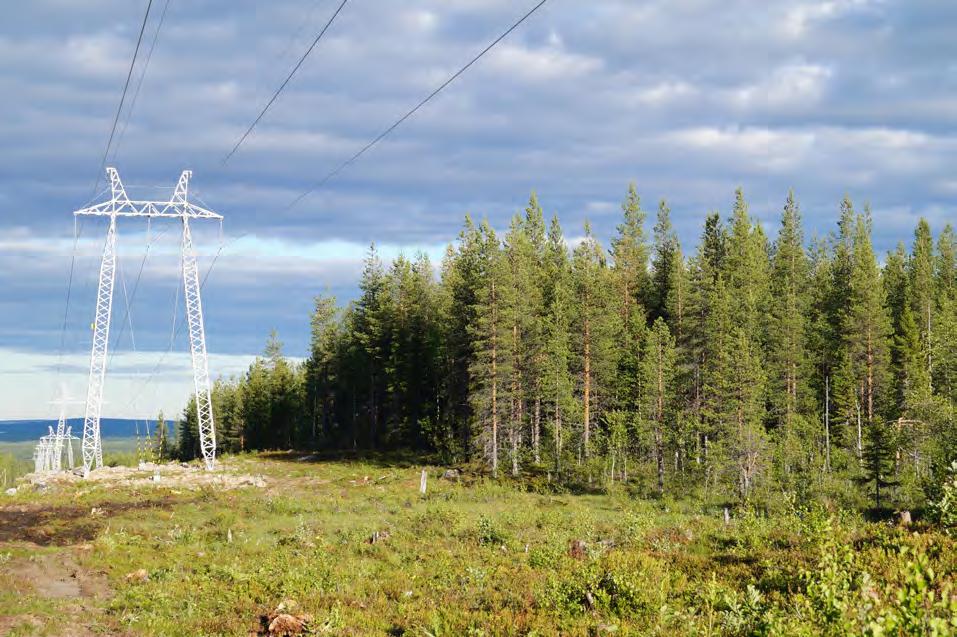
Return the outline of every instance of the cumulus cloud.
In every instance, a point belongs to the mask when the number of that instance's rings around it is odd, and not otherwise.
[[[845,191],[885,213],[874,237],[881,251],[910,233],[917,214],[942,222],[957,190],[951,170],[957,154],[954,127],[957,42],[948,26],[957,20],[957,6],[926,0],[786,0],[766,4],[745,0],[613,0],[597,3],[549,3],[489,55],[369,153],[292,209],[288,206],[464,64],[528,8],[506,0],[395,0],[350,4],[244,146],[225,167],[221,161],[335,7],[325,2],[292,0],[262,8],[226,0],[200,3],[172,3],[115,161],[129,185],[169,187],[183,168],[193,168],[195,193],[224,216],[226,237],[242,237],[220,253],[206,291],[210,341],[236,357],[258,352],[269,329],[277,327],[293,353],[304,353],[313,295],[327,292],[351,299],[367,244],[377,240],[386,258],[423,249],[437,262],[468,212],[503,228],[535,188],[548,214],[557,213],[570,236],[579,236],[586,217],[602,240],[613,233],[627,182],[635,180],[646,203],[667,196],[682,239],[692,249],[704,211],[729,209],[734,187],[744,186],[756,215],[775,220],[788,187],[797,188],[811,233],[830,230]],[[144,7],[119,0],[38,0],[7,6],[0,29],[0,227],[0,345],[35,354],[57,350],[73,244],[72,211],[89,201]],[[177,231],[173,228],[153,245],[132,309],[138,346],[151,352],[167,346],[178,282]],[[103,225],[89,221],[81,233],[66,340],[68,354],[84,356]],[[121,225],[121,271],[132,289],[143,254],[146,228],[133,222]],[[201,230],[204,269],[218,252],[218,227]]]
[[[826,90],[828,81],[832,75],[832,71],[829,67],[815,64],[793,63],[774,69],[769,75],[758,82],[734,89],[731,94],[732,104],[744,109],[773,109],[780,112],[812,106],[820,101]]]

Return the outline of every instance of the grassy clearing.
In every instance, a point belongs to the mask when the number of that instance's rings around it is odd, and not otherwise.
[[[19,495],[6,501],[0,545],[0,576],[14,583],[0,592],[0,615],[11,634],[245,635],[258,629],[260,617],[288,598],[313,617],[312,632],[333,635],[549,635],[952,634],[957,605],[950,593],[957,567],[957,548],[951,538],[926,528],[903,530],[820,509],[796,510],[766,518],[741,510],[727,527],[719,514],[691,504],[637,500],[624,491],[578,495],[530,492],[525,483],[500,483],[466,474],[460,483],[439,479],[442,470],[431,467],[428,496],[418,495],[420,467],[374,462],[296,462],[288,456],[229,458],[229,469],[266,475],[267,489],[176,491],[162,487],[139,493],[98,487]],[[93,593],[51,598],[55,585],[20,579],[36,553],[84,576]],[[88,612],[74,631],[65,633],[56,613],[79,618],[81,609]],[[577,557],[568,549],[574,539],[585,543]],[[32,517],[14,517],[12,509],[33,511]],[[127,576],[143,568],[149,579]]]

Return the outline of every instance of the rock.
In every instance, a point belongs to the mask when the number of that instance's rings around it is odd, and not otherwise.
[[[587,551],[587,546],[585,542],[581,540],[574,540],[570,543],[569,554],[573,559],[585,559]]]
[[[390,532],[386,530],[382,531],[375,531],[370,537],[367,543],[372,544],[389,539],[390,535]]]
[[[17,494],[17,489],[15,488],[10,488],[5,491],[5,494],[9,496],[13,496]]]
[[[261,625],[265,630],[259,634],[280,637],[291,637],[309,632],[309,624],[312,620],[311,615],[299,614],[294,614],[299,605],[293,600],[284,600],[273,612],[261,617]]]
[[[149,581],[149,575],[147,569],[139,569],[130,573],[125,576],[126,581],[137,584],[142,583]]]
[[[442,478],[447,480],[456,481],[460,479],[460,472],[456,469],[448,469],[442,474]]]
[[[911,526],[912,522],[911,512],[908,510],[904,510],[899,512],[899,524],[902,526]]]
[[[304,632],[306,625],[304,618],[297,617],[286,613],[282,613],[275,616],[270,622],[268,628],[268,634],[274,636],[288,637],[302,634]]]

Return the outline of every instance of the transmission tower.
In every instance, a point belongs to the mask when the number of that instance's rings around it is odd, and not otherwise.
[[[197,259],[190,228],[190,219],[205,219],[222,220],[222,216],[188,202],[188,187],[191,171],[183,171],[169,201],[134,201],[128,197],[117,171],[111,167],[106,169],[111,187],[111,200],[75,211],[75,216],[100,216],[109,218],[109,225],[102,255],[93,328],[93,340],[82,444],[84,474],[102,465],[102,446],[100,432],[100,424],[116,266],[116,223],[118,217],[135,217],[177,219],[182,222],[182,268],[186,316],[188,325],[201,450],[207,470],[215,466],[216,440],[211,405],[210,384]]]

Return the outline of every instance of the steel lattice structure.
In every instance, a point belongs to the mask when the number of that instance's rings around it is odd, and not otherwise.
[[[77,216],[107,216],[110,220],[100,268],[88,389],[82,447],[84,473],[102,465],[102,446],[100,436],[100,423],[107,357],[113,293],[116,270],[116,222],[118,217],[168,218],[182,220],[182,267],[185,303],[197,407],[198,426],[202,453],[207,469],[212,469],[215,464],[216,443],[211,401],[208,362],[196,251],[193,245],[190,224],[190,219],[207,219],[222,220],[222,216],[188,201],[188,187],[192,171],[183,171],[169,201],[137,201],[129,198],[116,170],[112,167],[106,169],[111,186],[111,200],[73,212]]]

